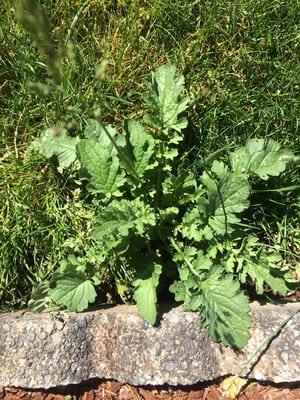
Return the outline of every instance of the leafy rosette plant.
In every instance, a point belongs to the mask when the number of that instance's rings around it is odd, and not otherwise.
[[[238,148],[230,154],[228,163],[215,159],[210,163],[205,163],[201,173],[196,173],[189,166],[188,157],[182,144],[188,123],[183,114],[189,105],[189,98],[183,96],[184,78],[176,73],[174,65],[163,65],[153,73],[149,95],[145,99],[149,112],[144,118],[143,123],[131,120],[125,122],[121,132],[94,119],[88,121],[82,137],[70,137],[64,130],[58,134],[52,129],[47,130],[34,144],[35,149],[48,158],[56,155],[60,168],[68,168],[76,159],[80,164],[80,176],[85,188],[100,200],[102,205],[94,222],[90,234],[96,248],[98,265],[67,260],[50,281],[47,295],[55,303],[66,307],[71,311],[82,311],[96,299],[95,286],[99,285],[99,263],[115,269],[122,265],[135,272],[132,280],[133,296],[142,317],[152,326],[157,320],[157,293],[168,285],[176,300],[183,303],[187,310],[200,311],[202,326],[206,327],[213,339],[238,349],[247,344],[251,322],[249,300],[243,289],[246,285],[254,287],[259,295],[267,289],[284,296],[288,291],[289,271],[282,268],[279,254],[271,251],[251,232],[242,223],[242,214],[250,205],[251,182],[257,179],[267,180],[270,176],[278,176],[294,158],[290,150],[284,149],[273,140],[251,139],[242,147]]]

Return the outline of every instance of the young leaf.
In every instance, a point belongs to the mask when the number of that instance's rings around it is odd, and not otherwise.
[[[64,274],[60,274],[56,280],[54,288],[49,289],[49,294],[51,298],[55,303],[59,305],[63,305],[67,307],[68,311],[74,312],[75,311],[80,312],[88,308],[89,303],[93,303],[96,298],[96,292],[92,283],[83,272],[79,271],[74,271]]]
[[[156,305],[157,300],[156,289],[159,283],[159,278],[162,271],[162,266],[158,264],[150,258],[146,257],[139,266],[140,272],[137,279],[132,283],[135,288],[134,295],[133,297],[137,304],[137,307],[141,315],[149,324],[154,325],[156,321],[157,314]]]
[[[152,95],[148,98],[145,99],[148,104],[153,111],[154,114],[145,116],[145,121],[156,128],[163,131],[174,130],[179,132],[187,126],[187,121],[184,117],[178,120],[178,116],[184,111],[185,111],[189,103],[189,99],[187,98],[179,99],[184,87],[184,76],[176,74],[176,67],[173,65],[163,65],[155,70],[152,81]],[[177,142],[182,139],[178,136],[173,138],[173,142]]]
[[[198,209],[199,208],[194,207],[193,209],[187,211],[183,217],[182,220],[181,224],[177,227],[177,229],[182,235],[185,238],[199,242],[202,240],[203,236],[202,225],[203,227],[203,217],[200,213]]]
[[[261,179],[266,180],[271,176],[277,176],[285,170],[287,163],[295,159],[295,157],[292,152],[288,149],[281,148],[280,144],[271,139],[267,140],[261,139],[249,139],[244,147],[239,148],[232,153],[230,159],[232,170],[238,173],[253,175],[258,175]]]
[[[177,176],[173,175],[169,175],[162,183],[163,199],[162,198],[163,204],[166,207],[173,205],[177,207],[179,204],[183,204],[190,203],[196,200],[204,194],[201,188],[198,187],[196,179],[194,175],[191,171],[181,170]]]
[[[154,140],[151,135],[147,134],[142,126],[137,121],[130,120],[125,124],[124,128],[129,140],[132,149],[128,149],[127,154],[129,153],[132,160],[134,169],[137,174],[141,177],[147,169],[151,169],[156,165],[150,162],[150,160],[154,152]]]
[[[289,289],[287,285],[287,280],[286,280],[283,272],[279,268],[275,268],[267,264],[263,264],[255,263],[251,260],[246,259],[243,269],[239,275],[240,283],[246,283],[246,278],[248,275],[255,284],[256,292],[260,294],[264,293],[265,289],[264,285],[267,284],[270,288],[275,294],[277,293],[282,295],[286,295]]]
[[[205,272],[211,268],[212,262],[208,257],[204,255],[203,251],[191,246],[186,246],[181,250],[177,243],[173,240],[173,245],[177,251],[173,257],[173,262],[177,263],[180,281],[175,281],[169,288],[170,292],[175,293],[175,301],[183,301],[186,308],[193,311],[199,310],[203,300],[201,293],[201,283],[205,276]]]
[[[92,237],[96,240],[108,251],[121,247],[123,250],[128,245],[130,238],[133,234],[143,235],[149,227],[154,226],[156,222],[155,215],[152,209],[147,205],[138,199],[131,201],[123,199],[118,201],[114,200],[103,209],[97,218],[92,233]]]
[[[210,272],[208,278],[201,283],[203,298],[203,304],[202,308],[203,324],[208,330],[213,339],[217,341],[221,341],[224,345],[239,349],[243,347],[247,344],[249,337],[249,330],[251,323],[249,304],[247,298],[240,289],[238,281],[234,280],[231,274],[224,275],[221,268],[216,268]]]
[[[179,302],[183,302],[185,306],[188,310],[195,310],[194,305],[195,307],[194,300],[196,297],[199,301],[198,306],[198,310],[202,302],[202,298],[200,294],[199,285],[197,281],[196,277],[189,273],[188,269],[183,267],[179,271],[181,280],[173,282],[170,286],[169,291],[175,295],[175,300]]]
[[[262,294],[265,290],[265,284],[274,292],[285,296],[288,291],[287,281],[286,277],[287,271],[281,270],[279,264],[281,260],[281,256],[277,253],[271,252],[267,252],[259,243],[258,238],[252,235],[247,238],[247,242],[243,252],[240,255],[241,259],[238,270],[240,282],[244,284],[249,277],[255,285],[256,291],[258,294]],[[260,245],[259,249],[255,249]]]
[[[125,182],[125,176],[119,167],[119,160],[116,155],[112,146],[105,147],[102,143],[92,140],[84,139],[77,146],[80,160],[83,166],[87,171],[90,176],[89,188],[96,193],[100,193],[107,197],[116,196],[120,195],[119,189]]]
[[[31,147],[36,150],[45,157],[49,159],[54,156],[56,156],[58,160],[60,168],[64,168],[69,167],[76,159],[76,146],[80,141],[80,137],[71,137],[67,135],[67,131],[65,129],[52,127],[48,129],[37,139],[32,143]]]

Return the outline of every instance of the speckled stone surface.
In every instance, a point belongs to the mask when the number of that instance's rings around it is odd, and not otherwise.
[[[282,306],[260,306],[256,303],[252,307],[253,320],[252,337],[247,347],[241,352],[237,353],[232,350],[210,340],[206,331],[200,328],[199,317],[196,313],[184,312],[181,306],[163,314],[159,327],[151,327],[140,318],[134,306],[118,306],[113,308],[78,314],[61,313],[58,317],[47,314],[32,314],[28,313],[0,314],[0,386],[13,386],[29,388],[47,388],[77,383],[94,377],[114,379],[137,385],[158,385],[166,383],[173,385],[186,385],[208,380],[233,373],[258,379],[279,382],[291,382],[300,381],[300,317],[299,313],[285,326],[281,332],[271,343],[250,371],[252,365],[257,357],[252,357],[268,336],[275,332],[280,323],[299,308],[299,303]]]

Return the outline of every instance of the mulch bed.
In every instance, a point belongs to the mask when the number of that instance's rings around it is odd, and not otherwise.
[[[175,387],[135,387],[128,384],[110,380],[103,381],[93,380],[80,385],[71,385],[67,387],[54,389],[45,391],[41,390],[29,390],[14,388],[0,388],[0,400],[225,400],[220,387],[217,383],[211,384],[201,384],[193,386],[177,388]],[[237,400],[300,400],[300,384],[296,387],[289,387],[281,385],[277,386],[257,383],[251,380],[238,396]]]

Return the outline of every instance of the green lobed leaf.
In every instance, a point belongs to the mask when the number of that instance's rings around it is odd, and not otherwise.
[[[198,188],[196,179],[194,175],[191,171],[180,170],[177,176],[169,174],[166,178],[162,183],[163,201],[164,206],[167,207],[173,205],[177,207],[180,204],[184,204],[192,202],[196,200],[203,195],[203,191],[199,188]]]
[[[186,269],[187,262],[188,263],[192,264],[194,270],[199,276],[203,271],[211,269],[212,263],[211,259],[204,254],[203,250],[197,248],[193,246],[186,246],[179,252],[175,253],[173,257],[173,261],[177,264],[181,280],[185,280],[184,276],[181,274],[182,268]]]
[[[124,250],[128,245],[131,236],[135,234],[138,235],[142,235],[146,232],[148,228],[154,226],[156,222],[155,214],[151,207],[137,198],[131,201],[123,199],[118,201],[114,200],[103,209],[97,217],[91,235],[104,248],[108,251],[118,248],[122,248]]]
[[[76,146],[80,141],[80,137],[71,137],[67,135],[66,129],[53,127],[48,129],[37,139],[33,142],[31,147],[36,150],[45,157],[49,159],[54,156],[56,156],[60,167],[63,168],[69,167],[77,158],[76,153]]]
[[[75,311],[80,312],[88,308],[89,303],[93,303],[96,298],[96,292],[94,288],[93,284],[91,280],[87,278],[86,274],[81,271],[74,270],[73,272],[69,272],[65,274],[60,274],[57,278],[55,282],[55,286],[49,290],[49,295],[54,302],[59,305],[63,305],[67,307],[68,311],[75,312]]]
[[[119,196],[120,195],[119,188],[126,182],[124,172],[120,170],[119,160],[111,143],[106,146],[102,143],[91,139],[83,139],[77,146],[79,157],[82,165],[87,171],[90,176],[88,189],[96,193],[100,193],[105,196],[110,197],[114,195]]]
[[[286,279],[287,271],[281,269],[280,264],[281,258],[280,254],[273,252],[268,252],[259,242],[257,237],[252,235],[247,238],[247,242],[244,249],[240,255],[239,265],[238,269],[239,279],[241,283],[245,283],[250,278],[255,285],[256,291],[259,294],[265,293],[266,285],[275,293],[286,295],[289,289],[288,284]]]
[[[183,301],[186,308],[193,311],[197,310],[202,303],[201,286],[202,279],[205,277],[206,271],[211,269],[212,261],[205,255],[203,251],[191,246],[185,246],[181,251],[182,244],[176,243],[175,248],[177,252],[174,254],[173,259],[177,266],[180,280],[173,283],[169,288],[170,292],[175,293],[175,301]],[[174,247],[174,240],[173,245]]]
[[[157,313],[156,305],[157,301],[157,297],[156,290],[159,283],[159,278],[162,271],[162,266],[154,261],[151,257],[144,257],[139,266],[138,267],[140,271],[137,278],[133,283],[135,289],[133,297],[136,302],[139,311],[141,315],[149,324],[154,325],[156,321]]]
[[[287,163],[295,159],[295,157],[289,149],[282,148],[280,144],[271,139],[266,140],[262,139],[249,139],[245,146],[237,149],[231,154],[230,159],[232,170],[238,173],[253,175],[258,175],[261,179],[266,180],[271,176],[277,176],[285,170]]]
[[[250,206],[248,200],[250,193],[250,186],[246,177],[240,175],[229,171],[222,162],[214,161],[210,173],[206,172],[202,175],[201,180],[207,190],[207,198],[199,201],[201,212],[208,217],[208,225],[218,234],[224,235],[226,233],[230,233],[233,229],[233,225],[240,221],[239,214]]]
[[[151,169],[156,165],[152,162],[149,162],[154,152],[154,145],[155,143],[153,137],[144,130],[143,126],[136,121],[130,120],[125,124],[124,128],[129,140],[131,147],[128,152],[133,163],[133,167],[138,176],[142,176],[146,170]]]
[[[280,269],[272,267],[266,263],[262,264],[254,262],[251,260],[245,260],[245,263],[243,269],[239,275],[240,283],[245,283],[248,275],[255,284],[256,291],[259,295],[266,291],[265,284],[269,286],[273,293],[277,293],[282,295],[286,295],[289,289],[284,274]]]
[[[193,209],[187,211],[183,217],[181,223],[177,228],[177,229],[182,235],[185,238],[199,242],[203,239],[203,232],[202,228],[203,224],[203,217],[200,213],[198,208],[194,207]]]
[[[106,126],[102,125],[99,121],[93,119],[89,119],[87,125],[85,129],[85,135],[86,139],[91,141],[91,142],[100,144],[111,154],[112,158],[117,158],[120,164],[133,179],[135,184],[140,182],[139,176],[131,159],[131,158],[135,158],[135,155],[131,154],[132,146],[130,146],[130,150],[126,149],[126,142],[125,135],[118,134],[115,128],[111,127],[110,125]],[[141,150],[138,155],[141,157]],[[128,157],[129,153],[131,157]],[[139,164],[141,161],[139,158]],[[128,148],[128,142],[127,145]]]
[[[250,336],[249,331],[251,324],[250,309],[248,299],[240,289],[239,282],[233,279],[233,275],[229,274],[224,275],[222,269],[217,267],[211,271],[208,277],[201,284],[203,299],[203,305],[201,310],[201,314],[203,318],[203,325],[208,328],[209,333],[214,340],[218,342],[221,341],[224,345],[239,349],[246,345]]]
[[[185,111],[189,103],[189,99],[186,97],[181,99],[180,96],[184,87],[184,79],[183,75],[177,75],[175,66],[168,64],[160,67],[155,70],[153,76],[151,88],[152,88],[152,95],[148,98],[145,99],[148,104],[153,111],[153,114],[145,117],[146,122],[159,129],[164,131],[173,130],[179,132],[187,126],[187,120],[184,118],[178,119],[178,116],[184,111]],[[182,138],[179,136],[174,136],[172,139],[174,143],[178,142]]]
[[[200,289],[199,284],[195,276],[189,273],[188,268],[183,268],[179,270],[181,280],[173,282],[170,286],[169,291],[175,295],[175,301],[181,302],[182,301],[187,309],[194,311],[199,308],[195,308],[195,303],[196,303],[194,299],[197,298],[198,300],[198,307],[200,307],[201,301],[202,303],[202,298],[200,294]]]

